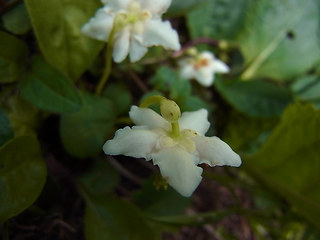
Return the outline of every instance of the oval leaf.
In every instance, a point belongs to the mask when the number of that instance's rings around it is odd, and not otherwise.
[[[1,109],[0,110],[0,146],[1,146],[5,143],[12,138],[13,138],[14,134],[10,124],[10,122],[5,112]]]
[[[130,204],[119,198],[111,195],[92,199],[87,205],[85,216],[85,232],[87,240],[106,240],[104,239],[113,240],[139,240],[144,239],[153,240],[155,239],[154,232],[150,228],[147,221],[140,212],[134,205]]]
[[[250,116],[255,116],[268,117],[281,115],[281,114],[284,109],[292,100],[291,92],[287,89],[282,87],[277,87],[276,85],[266,82],[257,80],[248,82],[240,81],[239,80],[227,82],[224,80],[217,79],[215,85],[219,91],[228,102],[238,110]]]
[[[82,104],[81,98],[73,84],[69,79],[57,70],[52,67],[39,57],[33,58],[32,71],[27,74],[24,80],[20,83],[20,88],[22,95],[22,97],[41,109],[59,113],[70,112],[74,112],[80,109]]]
[[[105,195],[113,191],[114,188],[116,187],[120,180],[119,172],[114,169],[105,159],[98,159],[92,164],[94,165],[90,168],[83,174],[77,178],[79,183],[82,185],[91,196],[98,196]]]
[[[199,5],[209,0],[173,0],[166,14],[166,16],[174,16],[183,15],[185,14]]]
[[[216,39],[230,39],[234,37],[238,32],[241,28],[248,5],[248,0],[223,0],[225,1],[217,0],[210,0],[202,4],[197,8],[190,12],[187,16],[187,22],[190,33],[192,38],[210,37]]]
[[[240,46],[246,62],[249,66],[243,74],[243,79],[251,79],[255,77],[270,77],[280,81],[287,80],[310,69],[319,61],[320,51],[318,36],[319,20],[319,8],[316,0],[283,0],[280,5],[278,0],[261,0],[255,2],[253,8],[247,11],[247,18],[245,22],[245,27],[239,39]]]
[[[311,105],[296,104],[291,106],[286,110],[280,123],[275,129],[260,150],[246,161],[243,161],[247,169],[268,186],[291,203],[298,212],[320,229],[320,150],[319,146],[320,138],[320,112],[315,110]]]
[[[83,72],[87,69],[103,46],[103,43],[89,38],[85,36],[81,33],[81,28],[101,5],[98,0],[83,1],[75,0],[27,0],[25,1],[37,39],[43,54],[49,63],[56,67],[72,79],[78,79]]]
[[[135,192],[133,196],[135,204],[140,207],[144,214],[149,217],[158,217],[178,215],[182,215],[190,204],[190,198],[183,197],[171,188],[165,189],[156,189],[154,183],[158,183],[160,180],[158,175],[149,179],[145,181],[140,191]]]
[[[318,108],[319,110],[320,106],[320,80],[319,76],[315,75],[308,75],[298,78],[291,86],[291,88],[294,94],[295,98],[296,98],[303,101],[308,101],[313,102],[314,106]]]
[[[21,74],[25,68],[25,62],[28,52],[27,46],[24,42],[4,32],[0,32],[0,45],[1,49],[0,54],[0,83],[9,83],[15,81]]]
[[[129,92],[128,88],[123,85],[118,83],[113,83],[115,84],[108,84],[107,87],[103,93],[103,96],[111,100],[115,106],[115,110],[116,110],[118,114],[123,114],[128,112],[130,108],[131,104],[132,101],[130,92]]]
[[[31,29],[31,25],[29,17],[26,9],[24,3],[21,3],[15,7],[11,10],[5,13],[2,17],[3,23],[4,23],[4,27],[9,31],[15,34],[24,34],[29,30]]]
[[[110,101],[104,98],[95,96],[84,92],[82,94],[83,106],[81,110],[75,113],[67,114],[62,115],[60,125],[60,135],[65,148],[69,154],[81,158],[90,157],[97,154],[102,151],[102,147],[109,135],[111,135],[114,129],[114,124],[115,112]]]
[[[37,198],[41,192],[46,180],[47,171],[45,162],[42,158],[39,143],[35,137],[27,136],[23,136],[13,139],[0,148],[0,223],[2,223],[6,220],[18,214],[31,205]]]

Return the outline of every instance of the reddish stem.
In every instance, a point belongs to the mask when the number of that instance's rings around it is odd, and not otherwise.
[[[185,50],[196,45],[204,43],[205,44],[212,45],[210,46],[217,47],[219,43],[219,42],[210,38],[199,38],[189,42],[183,46],[180,50],[173,53],[172,55],[173,57],[177,57],[181,55]]]

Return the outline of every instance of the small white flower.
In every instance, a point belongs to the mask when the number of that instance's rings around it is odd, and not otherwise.
[[[182,195],[186,197],[190,196],[202,180],[201,176],[203,169],[197,165],[203,163],[213,166],[217,166],[227,165],[237,167],[241,165],[241,159],[228,145],[217,137],[208,137],[204,136],[210,125],[207,119],[208,112],[204,109],[192,112],[184,112],[178,122],[179,136],[173,137],[171,123],[164,118],[165,114],[173,116],[171,112],[162,113],[163,117],[152,110],[148,108],[140,108],[136,106],[132,106],[129,114],[131,119],[136,126],[119,129],[115,134],[114,139],[108,141],[104,144],[103,149],[106,154],[115,155],[120,154],[137,158],[153,159],[153,163],[159,166],[162,175],[172,187]]]
[[[137,61],[143,57],[147,51],[147,47],[160,45],[167,49],[178,50],[180,49],[180,45],[177,32],[173,29],[168,21],[162,21],[161,17],[164,12],[166,12],[171,3],[171,0],[101,0],[105,6],[98,10],[94,17],[89,20],[82,28],[83,33],[93,38],[104,41],[108,41],[109,37],[114,26],[116,31],[114,36],[113,57],[115,62],[122,62],[127,56],[129,54],[131,63]]]
[[[200,84],[204,86],[209,86],[213,84],[214,78],[215,73],[229,73],[229,67],[223,62],[215,57],[210,51],[205,51],[199,54],[197,53],[192,56],[180,61],[179,66],[180,64],[180,77],[187,79],[196,79]]]

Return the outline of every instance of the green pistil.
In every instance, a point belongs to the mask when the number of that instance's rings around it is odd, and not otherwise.
[[[180,129],[178,121],[176,122],[172,122],[171,125],[172,126],[172,130],[170,134],[171,137],[175,139],[180,137],[181,136]]]
[[[171,127],[172,127],[171,131],[169,134],[170,137],[176,139],[180,137],[181,136],[180,129],[178,121],[181,116],[181,114],[179,106],[173,101],[165,98],[165,97],[158,95],[153,95],[143,101],[140,105],[141,108],[146,108],[153,104],[159,104],[160,106],[160,110],[162,117],[171,123]]]
[[[140,105],[141,108],[146,108],[153,104],[160,104],[161,100],[166,99],[162,96],[158,95],[155,95],[151,96],[144,100]]]

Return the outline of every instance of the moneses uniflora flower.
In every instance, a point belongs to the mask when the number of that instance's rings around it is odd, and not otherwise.
[[[207,119],[208,112],[204,109],[192,112],[185,112],[181,115],[178,105],[173,101],[157,95],[149,98],[142,103],[140,107],[132,106],[129,114],[131,119],[136,126],[119,129],[112,140],[108,140],[103,147],[104,153],[112,155],[118,155],[120,154],[137,158],[144,158],[147,160],[153,160],[153,164],[159,166],[162,175],[172,187],[182,195],[186,197],[190,196],[200,183],[202,178],[201,176],[203,169],[197,165],[203,163],[213,166],[217,166],[228,165],[237,167],[241,165],[241,159],[228,145],[217,137],[208,137],[204,136],[210,125]],[[160,103],[160,108],[161,116],[152,110],[146,107],[154,103]]]
[[[169,21],[162,21],[161,17],[164,12],[166,12],[171,3],[171,0],[101,0],[104,6],[98,10],[94,17],[89,20],[82,28],[83,33],[91,37],[99,40],[106,41],[113,44],[113,57],[115,62],[122,62],[127,56],[129,54],[131,62],[137,61],[143,57],[147,51],[147,47],[160,45],[167,49],[178,50],[180,49],[180,45],[177,32],[172,28]]]
[[[207,87],[213,84],[214,78],[215,73],[229,73],[229,67],[223,62],[215,57],[214,54],[208,51],[203,51],[202,53],[198,53],[195,49],[191,49],[189,52],[188,50],[189,56],[179,62],[180,68],[180,77],[187,79],[195,79],[202,85]]]

